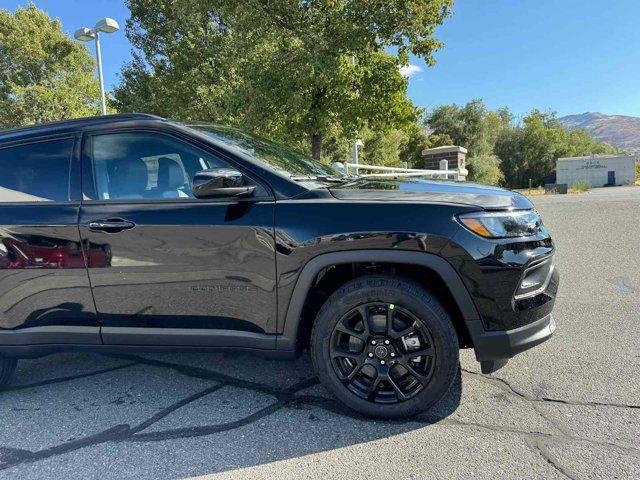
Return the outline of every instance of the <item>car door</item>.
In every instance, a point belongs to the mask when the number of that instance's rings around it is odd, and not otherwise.
[[[274,201],[269,189],[256,178],[245,175],[246,182],[257,185],[254,196],[246,199],[230,198],[211,200],[196,199],[191,192],[191,182],[196,172],[214,167],[237,168],[220,154],[164,132],[147,130],[130,130],[86,134],[83,148],[83,202],[80,214],[80,233],[86,245],[108,245],[109,261],[103,265],[89,265],[88,271],[105,344],[228,346],[273,348],[276,323],[275,258],[273,229]]]
[[[80,202],[79,137],[68,136],[33,139],[0,144],[0,345],[69,344],[100,344],[101,340],[77,224]],[[91,249],[96,260],[107,255],[100,245],[94,245]]]

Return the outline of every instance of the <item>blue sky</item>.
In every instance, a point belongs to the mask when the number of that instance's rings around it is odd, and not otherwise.
[[[534,108],[557,111],[559,115],[596,111],[611,114],[640,115],[640,36],[637,31],[637,23],[640,18],[640,1],[636,0],[457,0],[453,14],[437,32],[437,37],[445,43],[444,48],[436,53],[437,65],[428,69],[420,59],[412,59],[409,94],[415,104],[429,108],[444,103],[463,103],[474,98],[483,98],[490,108],[507,106],[519,116]],[[129,13],[123,0],[34,0],[35,5],[61,20],[65,31],[72,33],[79,26],[92,26],[101,16],[110,16],[118,20],[123,28]],[[104,38],[103,57],[107,87],[118,82],[117,72],[130,57],[130,45],[121,31]],[[2,0],[2,7],[12,10],[17,6],[27,4],[27,0]]]

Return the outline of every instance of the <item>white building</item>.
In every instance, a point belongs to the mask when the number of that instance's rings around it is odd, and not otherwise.
[[[623,155],[599,155],[595,156],[560,158],[557,161],[556,176],[556,183],[561,184],[566,184],[570,187],[574,184],[580,182],[588,183],[593,187],[600,187],[608,185],[627,185],[634,184],[636,179],[636,163],[638,160],[637,156]]]

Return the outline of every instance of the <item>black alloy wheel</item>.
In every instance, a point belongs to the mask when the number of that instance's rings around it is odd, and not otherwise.
[[[417,395],[430,381],[435,367],[437,353],[430,332],[422,322],[407,309],[390,304],[375,302],[368,302],[353,308],[336,323],[330,343],[330,350],[334,371],[351,392],[371,402],[387,404],[405,401]]]
[[[431,407],[446,393],[457,375],[459,366],[458,340],[450,315],[434,295],[419,284],[406,278],[382,275],[358,277],[346,283],[329,296],[316,317],[311,336],[311,359],[322,384],[347,406],[366,416],[385,418],[407,418]]]

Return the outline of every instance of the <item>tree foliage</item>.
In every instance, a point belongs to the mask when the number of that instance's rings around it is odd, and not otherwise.
[[[434,30],[449,13],[452,0],[407,0],[400,2],[372,2],[368,0],[318,0],[310,1],[288,0],[127,0],[132,16],[127,25],[127,35],[137,50],[136,58],[123,73],[122,82],[115,93],[117,107],[123,111],[142,110],[189,120],[205,120],[236,124],[295,146],[304,146],[318,158],[323,142],[329,137],[355,138],[356,132],[365,128],[389,132],[414,122],[418,114],[406,96],[407,80],[398,72],[398,65],[407,65],[409,54],[419,55],[432,65],[434,53],[441,45],[433,36]]]
[[[544,113],[534,109],[530,114],[524,117],[522,123],[502,132],[497,141],[494,148],[495,153],[502,161],[502,168],[505,178],[506,185],[516,187],[527,187],[530,179],[533,185],[541,185],[545,176],[549,175],[555,168],[557,159],[563,157],[583,156],[597,154],[615,153],[616,149],[606,144],[599,143],[583,131],[568,131],[557,119],[555,113]]]
[[[358,136],[364,142],[359,159],[361,163],[388,166],[415,168],[424,168],[424,160],[422,156],[422,151],[433,147],[452,144],[451,138],[446,135],[440,135],[430,134],[425,125],[417,121],[398,129],[374,129],[367,127],[359,131]],[[329,163],[338,162],[351,162],[354,139],[333,134],[329,134],[324,144],[323,151],[323,159]]]
[[[26,8],[17,8],[14,13],[0,9],[0,126],[7,128],[42,122],[92,115],[99,112],[99,86],[94,74],[94,62],[86,47],[71,40],[63,33],[59,20],[54,20],[30,3]]]
[[[481,99],[476,99],[469,102],[463,107],[453,104],[443,105],[437,108],[427,117],[426,122],[434,133],[448,135],[455,145],[464,146],[468,151],[470,157],[477,155],[490,155],[496,140],[502,130],[508,127],[511,121],[511,116],[507,109],[501,109],[495,112],[488,110]]]
[[[468,180],[478,183],[490,185],[498,185],[502,183],[504,179],[504,175],[501,169],[501,160],[496,156],[492,154],[488,155],[483,154],[472,157],[467,163],[469,174]]]
[[[455,144],[468,148],[468,159],[469,179],[480,183],[501,184],[515,188],[527,186],[530,178],[534,185],[540,185],[545,177],[554,170],[557,158],[616,152],[614,148],[608,145],[599,143],[583,131],[569,131],[559,123],[554,113],[544,113],[537,110],[532,111],[519,122],[515,122],[512,114],[505,108],[494,111],[488,110],[481,99],[469,101],[464,107],[452,104],[438,107],[427,117],[426,122],[434,133],[449,135]]]
[[[424,168],[424,160],[421,153],[426,149],[453,144],[453,140],[447,135],[429,133],[428,129],[424,124],[416,123],[406,129],[406,138],[399,153],[399,158],[396,164],[402,166],[406,165],[410,168]]]

